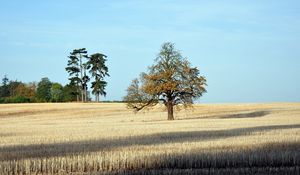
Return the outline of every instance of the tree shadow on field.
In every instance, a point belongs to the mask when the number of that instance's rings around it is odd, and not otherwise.
[[[250,135],[254,132],[264,132],[274,130],[290,129],[295,128],[300,128],[300,124],[296,124],[294,125],[278,125],[262,126],[247,128],[240,128],[227,130],[205,131],[177,132],[162,133],[147,135],[126,137],[115,139],[110,139],[88,140],[74,142],[56,143],[50,144],[28,145],[10,146],[4,147],[0,147],[0,161],[16,160],[20,159],[33,158],[42,158],[58,156],[76,155],[76,154],[93,152],[102,151],[108,151],[115,148],[119,148],[131,146],[154,145],[173,143],[192,142],[214,140],[220,139],[224,139],[237,136],[245,136]]]
[[[254,118],[263,117],[272,113],[271,111],[255,111],[253,112],[247,112],[231,114],[214,115],[210,116],[198,117],[194,117],[180,118],[177,120],[181,120],[198,119],[224,119],[245,118]]]
[[[269,111],[256,111],[254,112],[242,113],[234,114],[226,115],[216,116],[216,118],[224,119],[235,118],[250,118],[263,117],[272,113]]]

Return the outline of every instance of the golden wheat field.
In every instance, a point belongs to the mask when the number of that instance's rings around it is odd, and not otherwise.
[[[175,112],[175,121],[166,121],[167,115],[161,106],[149,111],[145,111],[136,114],[126,108],[125,104],[109,103],[65,103],[63,104],[16,104],[0,105],[0,174],[171,174],[300,174],[300,103],[239,104],[211,104],[195,105],[191,110],[183,110]]]

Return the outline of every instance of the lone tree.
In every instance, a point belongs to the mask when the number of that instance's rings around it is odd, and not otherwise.
[[[105,64],[107,56],[103,54],[99,53],[95,53],[90,56],[88,61],[87,64],[90,69],[90,71],[89,71],[94,79],[95,79],[92,83],[91,89],[92,87],[92,93],[95,94],[96,100],[96,102],[99,102],[99,96],[102,95],[106,96],[105,88],[107,84],[107,82],[103,80],[105,76],[109,76],[108,72],[108,68]]]
[[[149,67],[149,73],[141,73],[140,80],[136,79],[132,81],[131,85],[127,88],[127,95],[123,98],[127,103],[127,107],[136,110],[134,111],[139,111],[145,108],[153,107],[159,103],[163,103],[167,109],[168,113],[168,120],[174,120],[173,110],[175,105],[183,104],[184,108],[192,105],[194,100],[202,96],[206,91],[206,79],[204,76],[200,76],[200,73],[197,67],[192,67],[189,61],[185,58],[183,58],[179,51],[175,50],[173,43],[164,43],[161,48],[160,52],[155,60],[155,64]]]

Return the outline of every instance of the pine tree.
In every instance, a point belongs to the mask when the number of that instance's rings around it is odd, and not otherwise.
[[[99,53],[95,53],[89,57],[89,61],[86,63],[89,65],[90,71],[89,71],[94,79],[94,80],[91,87],[92,89],[92,93],[95,94],[96,98],[96,102],[99,102],[100,100],[100,95],[102,95],[106,96],[105,88],[107,84],[107,82],[103,80],[105,76],[109,76],[108,72],[108,68],[105,64],[107,56],[103,54]]]
[[[73,52],[70,53],[70,56],[68,56],[69,60],[68,61],[67,67],[65,68],[66,70],[69,74],[70,85],[72,86],[76,86],[76,92],[73,93],[76,94],[77,100],[78,103],[79,99],[79,95],[81,90],[80,86],[81,82],[82,82],[80,77],[79,76],[80,70],[79,59],[76,54],[77,53],[74,49]]]
[[[78,95],[81,94],[81,98],[82,102],[86,102],[87,100],[87,83],[89,80],[89,78],[87,74],[86,73],[87,66],[85,64],[85,60],[83,60],[88,58],[88,57],[86,48],[83,48],[79,49],[74,49],[70,54],[68,63],[68,67],[66,67],[66,71],[68,71],[70,77],[69,79],[71,82],[71,84],[76,84],[78,88]],[[79,101],[79,97],[77,97],[77,101]]]

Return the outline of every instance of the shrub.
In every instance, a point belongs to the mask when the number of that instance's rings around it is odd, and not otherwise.
[[[31,102],[31,98],[20,96],[14,96],[16,97],[11,97],[5,98],[4,103],[30,103]]]

